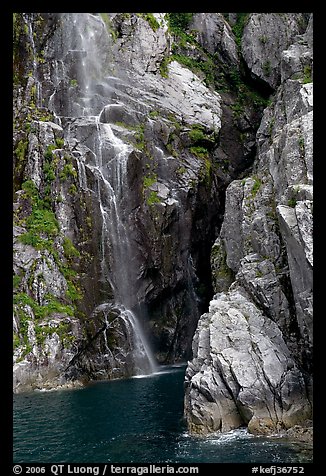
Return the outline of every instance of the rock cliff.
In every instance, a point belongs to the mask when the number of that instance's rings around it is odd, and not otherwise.
[[[298,425],[304,425],[311,419],[312,339],[312,178],[312,17],[305,33],[297,34],[303,18],[299,15],[289,14],[279,18],[277,14],[252,14],[244,29],[240,48],[249,70],[275,89],[270,105],[265,109],[256,137],[257,151],[251,174],[240,180],[235,180],[227,187],[224,220],[211,254],[213,280],[215,293],[208,312],[201,316],[193,342],[193,360],[189,362],[186,373],[185,411],[189,427],[193,432],[206,433],[219,430],[224,431],[246,424],[252,433],[274,433]],[[263,66],[265,54],[272,55],[277,63],[272,75],[266,77]],[[260,41],[255,31],[264,27],[265,42]],[[263,54],[260,50],[270,42],[275,45]],[[287,36],[276,36],[281,24]]]
[[[14,391],[83,383],[93,379],[124,377],[153,370],[154,360],[164,363],[190,359],[186,373],[185,411],[190,430],[200,433],[233,428],[247,423],[253,432],[274,431],[300,424],[311,417],[312,332],[312,18],[305,14],[230,14],[208,13],[184,14],[116,13],[88,14],[14,13]]]

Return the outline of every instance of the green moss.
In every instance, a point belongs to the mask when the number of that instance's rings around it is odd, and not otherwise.
[[[180,166],[176,171],[176,172],[178,175],[182,175],[186,173],[186,168],[184,166]]]
[[[56,312],[66,314],[70,316],[74,316],[74,308],[70,305],[64,304],[58,300],[54,295],[48,294],[45,297],[45,304],[40,305],[30,296],[26,293],[21,292],[14,295],[13,299],[13,303],[18,306],[22,310],[23,307],[27,305],[31,307],[34,313],[36,319],[40,319],[48,316]],[[24,316],[24,314],[20,313],[20,317]],[[26,319],[26,313],[25,316]]]
[[[169,29],[172,32],[177,34],[184,31],[184,30],[188,29],[190,23],[193,17],[193,13],[167,13],[165,16],[167,20]]]
[[[150,111],[149,116],[149,117],[153,119],[158,117],[160,114],[160,112],[156,110],[152,110],[154,111]]]
[[[192,128],[190,132],[189,131],[189,136],[190,138],[194,143],[199,142],[206,138],[206,136],[203,130],[203,127],[199,125],[198,126],[196,125],[197,126],[192,126]]]
[[[63,242],[63,244],[64,254],[67,260],[72,261],[74,258],[79,257],[80,257],[80,253],[73,244],[71,240],[67,237],[64,237]]]
[[[13,333],[13,350],[17,349],[20,346],[21,342],[19,336],[17,334]]]
[[[51,161],[53,158],[53,151],[58,148],[57,147],[56,145],[51,144],[49,145],[48,145],[45,152],[44,157],[47,161]]]
[[[22,276],[16,274],[14,275],[13,276],[13,287],[14,289],[19,287],[22,277]]]
[[[262,184],[261,179],[256,176],[254,176],[253,179],[254,179],[254,183],[252,188],[251,193],[252,198],[255,198]]]
[[[157,192],[155,191],[150,191],[147,197],[146,201],[147,205],[152,206],[157,203],[160,203],[161,201],[158,196]]]
[[[160,73],[163,78],[168,78],[168,66],[172,59],[170,58],[172,57],[164,57],[161,62],[159,69]]]
[[[42,200],[35,185],[31,180],[23,183],[22,187],[26,195],[32,201],[32,211],[25,221],[25,225],[27,229],[26,233],[20,235],[19,239],[22,243],[30,245],[38,249],[47,249],[50,251],[53,245],[53,239],[59,232],[59,225],[54,213],[49,207],[49,200]]]
[[[115,43],[117,41],[118,35],[112,24],[111,20],[108,15],[108,13],[100,13],[101,17],[105,24],[108,32],[110,33],[112,38]]]
[[[241,45],[241,41],[243,33],[243,31],[248,21],[250,13],[237,13],[237,19],[236,23],[232,26],[233,34],[234,32],[236,42],[239,48]]]
[[[304,75],[302,79],[303,84],[306,84],[312,82],[312,69],[310,65],[306,65],[304,68]]]
[[[270,76],[272,71],[271,63],[269,60],[267,61],[262,65],[262,69],[264,73],[266,76]]]
[[[57,148],[59,148],[59,149],[64,147],[64,139],[60,138],[56,138],[55,141]]]
[[[300,153],[303,154],[305,153],[305,141],[303,136],[301,134],[298,139],[298,142]]]
[[[67,281],[68,287],[66,294],[67,299],[71,300],[73,302],[80,300],[83,298],[83,294],[79,288],[72,282],[71,281]]]
[[[18,304],[22,306],[27,305],[33,307],[34,303],[34,301],[28,294],[23,292],[19,292],[19,293],[14,294],[13,299],[13,304]]]
[[[144,137],[144,133],[145,125],[143,124],[139,124],[139,125],[134,127],[134,126],[128,128],[135,130],[134,138],[136,142],[135,145],[138,150],[144,151],[146,148],[146,143]]]
[[[194,146],[189,148],[189,151],[197,157],[201,159],[204,159],[208,157],[209,152],[207,149],[207,148],[199,146]]]
[[[45,162],[43,168],[44,177],[46,182],[51,182],[55,180],[56,174],[55,176],[55,171],[53,163],[47,162]]]
[[[205,61],[201,60],[197,60],[183,54],[174,54],[170,57],[171,61],[174,60],[185,66],[195,73],[202,72],[205,76],[205,81],[207,85],[214,83],[214,75],[215,65],[212,59],[208,55]]]
[[[17,145],[15,152],[17,158],[20,163],[24,161],[26,156],[26,154],[28,147],[28,141],[26,140],[20,140]]]
[[[146,189],[153,185],[156,181],[157,183],[157,174],[153,173],[149,175],[144,177],[143,180],[143,189]]]
[[[158,22],[154,16],[153,13],[144,13],[140,14],[142,18],[143,18],[147,21],[154,32],[160,27],[159,23]]]
[[[210,186],[212,182],[212,165],[209,159],[207,158],[208,157],[204,158],[204,163],[200,170],[199,175],[200,182],[204,182],[207,186]]]
[[[73,179],[77,178],[77,172],[76,170],[71,163],[66,163],[63,168],[59,175],[60,179],[63,181],[67,180],[70,177],[75,178]]]
[[[294,208],[295,208],[295,207],[297,203],[297,199],[294,197],[293,197],[289,199],[287,203],[289,207]]]

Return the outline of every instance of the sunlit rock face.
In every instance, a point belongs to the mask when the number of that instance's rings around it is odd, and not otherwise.
[[[303,424],[311,416],[312,323],[312,19],[303,14],[249,14],[240,39],[235,14],[195,13],[183,24],[183,37],[175,28],[184,17],[170,17],[166,14],[30,14],[15,14],[14,105],[14,391],[81,384],[94,379],[108,379],[153,373],[158,363],[189,360],[186,376],[185,411],[190,431],[204,434],[247,424],[253,433],[273,432]]]
[[[188,364],[186,373],[185,412],[189,428],[192,432],[206,434],[213,431],[225,431],[246,424],[252,433],[272,434],[305,424],[311,420],[311,400],[313,336],[312,327],[313,252],[312,233],[313,218],[312,127],[312,17],[304,34],[297,29],[302,23],[300,15],[288,14],[281,19],[274,14],[251,14],[245,27],[241,44],[244,58],[252,73],[259,76],[277,89],[271,103],[265,110],[256,136],[257,154],[251,175],[240,180],[234,180],[227,189],[224,219],[219,235],[212,249],[211,261],[215,293],[208,312],[201,316],[193,342],[193,358]],[[268,79],[263,73],[264,54],[259,55],[252,45],[260,43],[253,32],[265,25],[266,44],[270,41],[279,46],[267,54],[275,56],[278,66]],[[283,32],[279,40],[276,31],[282,26]]]
[[[25,14],[15,19],[27,36],[22,38],[29,45],[31,76],[26,65],[21,86],[16,88],[15,112],[17,120],[15,132],[16,228],[15,272],[18,276],[15,302],[16,362],[19,367],[19,390],[36,386],[58,384],[67,381],[122,377],[152,371],[156,361],[171,362],[190,356],[192,337],[200,314],[206,306],[210,291],[209,252],[220,217],[218,212],[222,191],[215,180],[212,165],[214,151],[217,147],[222,115],[221,96],[192,71],[176,61],[169,61],[166,74],[159,73],[162,61],[170,55],[172,40],[163,14],[154,14],[159,27],[155,29],[141,15],[103,14]],[[68,324],[60,330],[50,323],[56,309]],[[48,214],[53,222],[53,231],[33,223]],[[36,116],[24,131],[23,117]],[[38,321],[39,306],[45,306],[43,321]],[[45,348],[45,339],[54,339],[55,345]],[[20,262],[22,254],[30,257],[28,264]],[[47,282],[52,280],[60,290],[59,294]],[[46,276],[44,270],[44,261],[49,263]]]

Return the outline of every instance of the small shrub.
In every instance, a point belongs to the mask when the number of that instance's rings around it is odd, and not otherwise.
[[[252,197],[253,199],[256,196],[262,184],[261,180],[257,177],[255,175],[254,179],[254,183],[251,191]]]
[[[263,71],[266,76],[270,76],[272,71],[271,63],[269,60],[265,62],[262,66]]]
[[[149,175],[144,177],[143,182],[143,188],[146,189],[153,185],[157,180],[157,175],[153,173],[154,174]]]
[[[148,22],[153,31],[155,32],[160,26],[158,22],[152,13],[145,13],[142,15],[144,19]]]
[[[197,157],[202,159],[207,158],[208,154],[209,154],[208,150],[204,147],[198,146],[194,146],[189,148],[189,151]]]
[[[161,202],[156,191],[150,191],[149,195],[148,196],[146,201],[149,206],[151,206],[155,204],[155,203],[159,203]]]
[[[304,72],[303,81],[302,79],[303,84],[306,84],[312,82],[312,69],[310,65],[306,65],[304,68]]]
[[[67,237],[64,237],[63,243],[63,247],[65,256],[68,260],[72,260],[73,258],[81,256],[80,255],[80,253],[73,244],[71,240]]]

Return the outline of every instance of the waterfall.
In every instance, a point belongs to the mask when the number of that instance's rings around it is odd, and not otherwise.
[[[34,34],[32,24],[32,18],[31,14],[23,13],[22,16],[26,26],[26,32],[31,51],[32,63],[32,77],[34,81],[35,93],[35,102],[37,107],[42,107],[42,86],[40,81],[38,77],[37,60],[38,56],[36,50],[34,38]]]
[[[69,101],[69,107],[63,107],[61,114],[64,118],[67,143],[77,140],[91,151],[91,158],[87,161],[79,154],[75,154],[81,187],[96,194],[101,222],[100,243],[100,264],[101,280],[109,284],[114,294],[115,303],[101,303],[102,307],[113,305],[118,310],[132,349],[133,375],[150,374],[156,371],[156,365],[154,357],[135,309],[139,308],[136,289],[137,270],[134,264],[134,245],[130,239],[130,231],[125,207],[128,202],[127,169],[128,160],[133,147],[116,137],[109,123],[101,122],[102,110],[111,103],[102,93],[99,101],[96,92],[99,84],[103,85],[109,78],[104,76],[103,52],[97,38],[109,41],[105,25],[100,17],[89,14],[65,14],[68,26],[62,44],[65,48],[62,54],[66,66],[62,69],[62,60],[58,60],[53,72],[61,75],[53,83],[60,85],[65,81],[66,89],[60,87],[59,95],[68,89],[68,94],[58,101],[55,100],[56,92],[51,95],[49,105],[59,117],[60,112],[56,105]],[[93,176],[92,184],[88,184],[86,168]],[[81,126],[87,127],[88,134],[84,134]],[[104,331],[105,348],[109,348]],[[95,35],[92,27],[99,33]],[[70,118],[65,113],[68,109]],[[109,44],[104,45],[109,50]],[[109,324],[106,319],[106,329]]]

